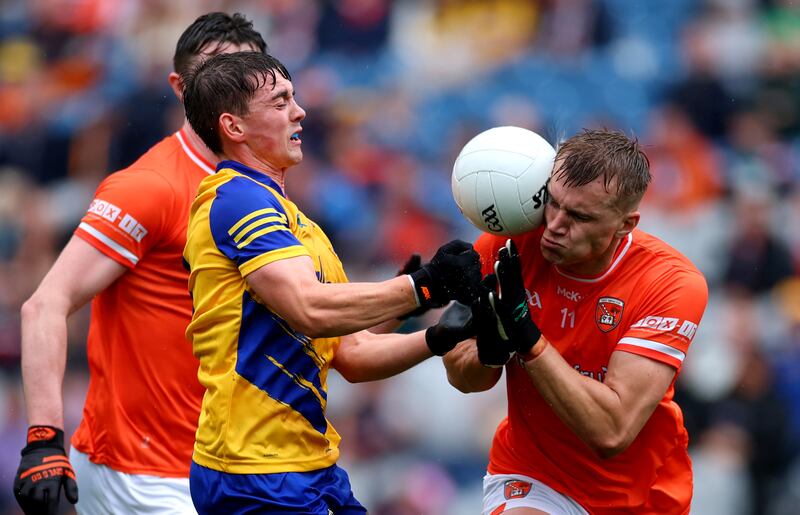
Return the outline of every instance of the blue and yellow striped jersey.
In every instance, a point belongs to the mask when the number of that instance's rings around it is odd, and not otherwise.
[[[292,329],[285,320],[268,309],[246,283],[245,276],[264,265],[285,258],[307,255],[313,259],[319,280],[325,282],[346,282],[347,278],[329,240],[322,231],[285,197],[279,186],[265,175],[234,161],[222,161],[216,174],[203,180],[191,210],[184,256],[190,268],[189,286],[193,297],[194,315],[186,333],[200,362],[198,377],[205,389],[193,457],[199,465],[229,473],[267,473],[317,470],[334,464],[338,458],[339,435],[326,419],[327,390],[326,381],[330,362],[339,343],[339,338],[310,338]]]

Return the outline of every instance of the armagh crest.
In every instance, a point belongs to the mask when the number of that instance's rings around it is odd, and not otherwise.
[[[595,313],[595,320],[599,329],[604,332],[608,332],[616,328],[621,321],[624,305],[622,300],[612,297],[600,297],[598,301]]]

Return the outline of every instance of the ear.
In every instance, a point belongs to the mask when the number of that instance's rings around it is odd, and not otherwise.
[[[619,228],[615,233],[615,237],[620,238],[625,238],[638,225],[640,218],[640,212],[638,210],[629,212],[625,215]]]
[[[182,103],[182,96],[183,84],[179,74],[175,72],[171,72],[168,77],[168,81],[171,88],[179,101]]]
[[[241,118],[230,113],[222,113],[218,119],[220,134],[224,141],[227,140],[238,143],[244,142],[245,137],[245,133]]]

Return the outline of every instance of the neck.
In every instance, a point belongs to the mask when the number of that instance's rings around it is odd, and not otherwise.
[[[600,276],[608,270],[616,257],[622,242],[627,240],[627,238],[615,238],[606,250],[598,258],[588,262],[564,266],[558,265],[558,268],[563,272],[571,275],[589,278]]]
[[[252,169],[265,175],[274,181],[281,189],[285,194],[285,177],[286,169],[278,168],[269,162],[255,155],[248,146],[240,146],[233,149],[226,149],[223,154],[223,158],[236,161]]]
[[[210,150],[192,128],[187,119],[184,121],[182,128],[184,134],[196,152],[214,166],[220,161],[219,157]]]

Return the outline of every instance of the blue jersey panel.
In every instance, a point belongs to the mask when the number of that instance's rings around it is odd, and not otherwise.
[[[308,338],[294,331],[279,318],[268,311],[245,292],[243,299],[242,324],[240,330],[236,368],[238,374],[266,393],[272,398],[290,406],[308,420],[315,429],[324,435],[327,429],[324,406],[319,398],[326,399],[327,395],[320,381],[320,365],[308,352],[311,348]]]
[[[291,231],[285,210],[281,202],[267,189],[247,177],[235,177],[218,188],[210,210],[211,231],[215,242],[220,251],[240,267],[249,260],[272,251],[301,244]]]

